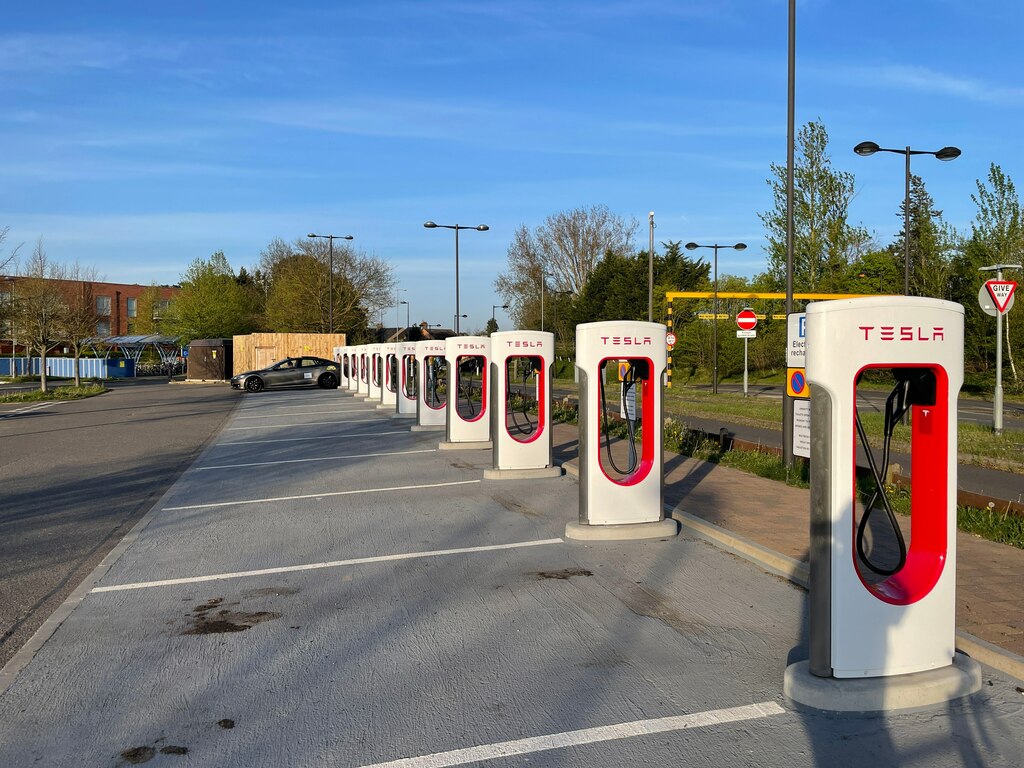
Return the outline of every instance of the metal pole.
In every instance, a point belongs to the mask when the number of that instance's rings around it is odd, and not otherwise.
[[[794,246],[794,187],[795,95],[796,0],[789,0],[788,9],[788,76],[787,99],[787,167],[786,190],[786,289],[785,310],[788,326],[788,317],[793,311],[793,268]],[[793,446],[793,398],[784,390],[782,427],[783,431],[783,462],[786,467],[792,467],[795,461]]]
[[[718,394],[718,336],[717,332],[718,324],[718,296],[717,255],[719,246],[717,244],[713,246],[714,256],[714,290],[713,313],[713,371],[712,394]]]
[[[748,397],[748,345],[749,339],[744,337],[744,368],[743,389],[744,397]]]
[[[541,279],[541,325],[540,329],[543,333],[544,329],[544,300],[546,279],[546,275],[542,270]]]
[[[329,331],[332,335],[334,332],[333,293],[333,243],[334,235],[329,236],[329,296]]]
[[[455,224],[455,300],[455,315],[454,330],[457,336],[460,332],[460,308],[459,285],[459,225]]]
[[[407,308],[407,333],[410,326],[410,304],[407,300],[406,304]]]
[[[1003,397],[1002,374],[1002,343],[1003,313],[997,313],[996,353],[996,379],[993,404],[993,430],[995,435],[1001,435],[1003,431]],[[997,274],[997,280],[1002,280],[1002,269],[998,269]]]
[[[910,256],[910,199],[911,177],[911,147],[907,146],[905,151],[906,153],[905,176],[905,203],[904,220],[905,254],[904,296],[909,296]]]
[[[654,268],[653,264],[654,244],[654,230],[655,226],[654,219],[654,212],[649,212],[649,270],[648,301],[648,322],[653,322],[653,286]]]

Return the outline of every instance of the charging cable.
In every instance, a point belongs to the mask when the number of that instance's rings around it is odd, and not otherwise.
[[[619,475],[629,475],[635,471],[639,463],[636,448],[636,440],[635,421],[629,417],[628,410],[626,419],[627,429],[628,451],[628,466],[626,470],[620,469],[615,462],[611,446],[610,423],[604,381],[605,371],[608,365],[604,365],[598,375],[599,396],[603,422],[603,431],[605,439],[605,451],[611,466]],[[639,371],[636,365],[630,365],[623,379],[622,398],[624,402],[630,392],[639,380]]]

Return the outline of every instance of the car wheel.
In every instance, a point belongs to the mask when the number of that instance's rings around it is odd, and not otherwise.
[[[264,382],[258,376],[253,376],[246,380],[245,385],[246,391],[255,393],[264,389]]]
[[[332,373],[325,373],[319,378],[318,383],[321,388],[327,389],[336,388],[338,385],[338,380]]]

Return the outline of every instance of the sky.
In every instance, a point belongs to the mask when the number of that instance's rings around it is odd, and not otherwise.
[[[787,0],[389,1],[141,3],[9,3],[0,36],[0,225],[11,228],[5,248],[41,238],[51,259],[93,266],[107,281],[175,284],[190,262],[222,249],[234,268],[253,266],[271,239],[293,240],[311,232],[354,235],[353,245],[393,264],[401,292],[383,317],[387,325],[405,321],[406,299],[412,320],[452,325],[455,299],[454,236],[450,230],[423,228],[423,221],[491,228],[460,235],[461,328],[481,329],[494,311],[500,327],[511,327],[493,286],[517,227],[537,227],[551,213],[601,204],[638,223],[636,250],[646,249],[648,211],[655,211],[656,242],[748,243],[746,252],[721,251],[719,272],[749,276],[765,270],[765,234],[757,213],[770,210],[769,166],[786,160]],[[995,162],[1024,190],[1024,83],[1021,48],[1024,9],[1012,0],[800,1],[797,6],[796,122],[821,120],[829,131],[832,165],[857,177],[850,222],[866,226],[883,246],[900,230],[904,171],[900,155],[855,156],[851,148],[861,141],[933,151],[950,144],[964,151],[954,162],[919,156],[912,162],[948,223],[967,231],[976,211],[970,196]]]

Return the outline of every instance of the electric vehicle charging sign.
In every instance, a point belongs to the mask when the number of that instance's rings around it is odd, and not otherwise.
[[[801,368],[805,366],[806,313],[793,313],[788,316],[787,325],[787,368]]]

